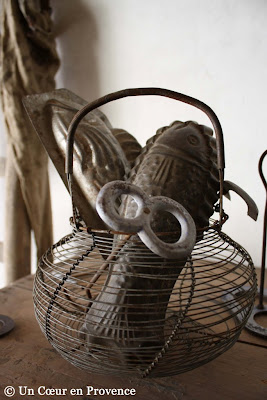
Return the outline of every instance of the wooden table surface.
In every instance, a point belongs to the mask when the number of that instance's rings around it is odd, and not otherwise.
[[[34,399],[81,399],[85,400],[94,399],[122,399],[181,400],[263,400],[267,399],[267,340],[259,338],[244,330],[236,344],[228,351],[216,359],[203,366],[189,372],[169,378],[139,380],[120,378],[91,374],[76,368],[63,359],[51,346],[41,332],[34,316],[32,293],[33,277],[28,276],[1,290],[0,295],[0,313],[9,316],[14,320],[16,325],[13,331],[0,338],[0,399],[7,399],[4,393],[5,386],[13,386],[17,392],[12,398],[17,400]],[[110,395],[90,396],[86,392],[86,386],[94,386],[94,388],[136,388],[136,396],[114,396]],[[37,391],[40,386],[48,388],[66,388],[68,394],[64,396],[46,395],[39,395]],[[19,394],[19,385],[34,389],[35,394],[31,396],[24,396]],[[70,394],[70,388],[82,388],[83,395],[75,396]]]

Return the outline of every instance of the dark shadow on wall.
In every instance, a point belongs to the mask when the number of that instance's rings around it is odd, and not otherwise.
[[[95,19],[89,8],[90,6],[89,2],[85,5],[83,1],[77,0],[66,0],[62,1],[56,0],[51,0],[50,4],[53,10],[54,30],[57,42],[57,48],[61,61],[61,65],[57,77],[57,87],[65,87],[86,100],[91,101],[99,97],[99,78],[97,57],[98,55],[98,32]]]

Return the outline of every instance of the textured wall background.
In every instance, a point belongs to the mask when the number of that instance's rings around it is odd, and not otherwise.
[[[267,145],[265,124],[267,72],[267,54],[266,50],[267,30],[266,20],[267,4],[265,0],[187,0],[110,0],[52,0],[51,4],[54,11],[54,19],[61,64],[57,77],[57,87],[66,87],[89,101],[113,91],[130,87],[157,86],[179,91],[200,99],[212,107],[220,119],[224,132],[226,156],[226,178],[238,184],[253,197],[259,208],[259,218],[256,223],[248,217],[245,203],[233,193],[231,201],[225,200],[224,209],[231,217],[223,229],[250,252],[256,265],[260,265],[262,229],[265,195],[257,170],[258,159]],[[168,99],[142,97],[120,100],[103,108],[114,127],[122,127],[136,136],[143,145],[156,129],[177,119],[184,120],[192,119],[209,125],[207,118],[199,111]],[[50,171],[55,232],[55,241],[70,231],[68,221],[71,211],[68,194],[51,165]]]

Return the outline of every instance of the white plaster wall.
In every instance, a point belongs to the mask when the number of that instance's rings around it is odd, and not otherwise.
[[[90,101],[110,92],[132,87],[157,86],[179,91],[202,100],[213,108],[220,120],[224,131],[226,158],[226,179],[234,181],[253,196],[259,208],[259,218],[256,223],[248,217],[245,203],[233,193],[231,202],[225,199],[225,210],[231,217],[223,229],[250,252],[256,265],[260,265],[261,252],[262,222],[265,200],[265,193],[257,171],[258,159],[267,146],[265,120],[266,116],[267,56],[266,46],[267,36],[267,2],[263,0],[66,0],[51,0],[59,53],[62,65],[57,75],[57,87],[65,87]],[[199,111],[171,100],[155,97],[122,99],[102,108],[114,126],[126,129],[137,137],[143,145],[156,129],[177,119],[184,120],[192,119],[209,125],[208,119]],[[52,165],[50,164],[55,241],[70,231],[68,220],[71,213],[70,201],[67,193]]]
[[[224,227],[224,231],[250,251],[256,265],[260,265],[261,253],[262,223],[265,200],[265,193],[257,171],[258,159],[267,146],[265,119],[266,112],[267,60],[266,44],[267,36],[267,2],[263,0],[196,0],[75,0],[52,0],[58,47],[62,63],[57,79],[57,87],[67,87],[89,101],[108,93],[130,87],[157,86],[179,91],[202,100],[213,108],[221,122],[224,132],[226,159],[226,179],[234,181],[253,197],[259,208],[259,218],[256,223],[248,217],[245,203],[233,193],[231,202],[225,199],[225,210],[231,217]],[[140,97],[120,100],[102,108],[114,126],[126,129],[137,137],[142,144],[160,127],[177,119],[184,120],[191,119],[210,125],[207,117],[197,110],[169,99],[154,97]],[[60,210],[60,216],[63,217],[65,204],[57,193],[53,197],[54,209]],[[55,211],[55,235],[63,235],[61,219]],[[65,219],[67,221],[70,212],[68,207]],[[264,167],[267,176],[266,161]]]

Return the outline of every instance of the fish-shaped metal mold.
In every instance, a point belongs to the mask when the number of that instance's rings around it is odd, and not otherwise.
[[[74,163],[73,196],[74,203],[86,225],[96,228],[106,228],[95,210],[96,198],[101,187],[107,182],[118,179],[126,179],[130,171],[131,166],[119,142],[112,132],[113,128],[106,116],[99,110],[94,110],[82,120],[78,128],[74,145]],[[52,92],[28,96],[23,100],[26,110],[42,142],[67,188],[68,188],[65,170],[66,140],[68,127],[73,117],[87,102],[66,89],[59,89]],[[131,144],[137,149],[141,147],[131,135],[125,132],[131,139]]]
[[[155,256],[151,251],[142,246],[136,235],[129,237],[117,253],[115,261],[110,263],[108,277],[99,295],[91,304],[82,328],[82,333],[89,348],[100,353],[102,346],[117,350],[118,362],[137,365],[142,369],[151,362],[166,340],[164,325],[168,303],[175,283],[186,262],[184,258],[172,260]],[[168,127],[161,128],[147,143],[141,154],[137,159],[128,181],[143,190],[147,196],[166,196],[182,204],[191,215],[199,231],[198,240],[202,239],[202,230],[209,225],[209,219],[214,211],[214,206],[219,196],[219,176],[217,166],[216,143],[210,128],[191,121],[185,122],[176,121]],[[154,214],[151,224],[155,233],[177,232],[173,234],[166,234],[164,240],[171,242],[176,241],[180,226],[172,215],[159,212]],[[128,219],[136,217],[137,205],[132,196],[125,196],[120,207],[120,215]],[[123,236],[118,235],[116,241],[123,241]]]
[[[85,323],[82,329],[88,344],[97,348],[106,345],[127,349],[127,356],[124,362],[129,362],[133,359],[138,359],[141,365],[152,361],[145,352],[145,358],[141,353],[145,349],[156,352],[160,350],[164,342],[164,323],[167,305],[174,285],[180,273],[186,262],[184,258],[172,260],[161,258],[155,259],[155,255],[149,250],[143,248],[144,257],[140,256],[136,247],[138,240],[135,235],[128,239],[114,262],[110,266],[108,279],[101,292],[92,304],[87,314]],[[190,121],[185,123],[177,121],[170,126],[160,129],[154,137],[150,139],[138,158],[130,176],[129,181],[140,188],[149,196],[166,196],[181,203],[192,215],[198,228],[207,226],[209,218],[213,212],[213,205],[218,199],[219,182],[216,161],[215,140],[210,129]],[[179,236],[180,225],[172,215],[159,212],[154,214],[151,224],[155,232],[177,232],[164,237],[167,242],[176,241]],[[122,200],[120,215],[126,218],[134,218],[137,210],[137,204],[131,196],[127,196]],[[122,236],[116,239],[123,240]]]
[[[123,150],[131,168],[133,167],[137,158],[141,152],[142,148],[140,144],[137,141],[132,135],[123,129],[113,128],[111,130],[113,134],[118,141]]]
[[[148,141],[147,145],[139,156],[131,173],[129,180],[150,195],[154,196],[161,195],[167,196],[177,201],[184,206],[193,218],[198,230],[209,225],[209,219],[214,211],[213,206],[218,201],[219,182],[219,178],[217,166],[216,142],[211,129],[203,125],[190,121],[184,123],[179,121],[176,121],[169,126],[159,129],[156,135]],[[162,220],[164,231],[168,230],[168,220]],[[129,209],[129,206],[125,203],[125,208]],[[161,230],[161,226],[157,228]]]
[[[152,196],[162,195],[167,196],[177,201],[184,206],[193,218],[199,232],[198,239],[202,237],[201,231],[209,225],[209,220],[214,212],[214,207],[219,199],[219,191],[220,187],[217,163],[216,141],[210,128],[192,121],[183,122],[175,121],[169,126],[161,128],[157,131],[156,135],[149,139],[146,145],[136,160],[135,165],[132,169],[128,181],[133,183]],[[224,194],[229,197],[229,190],[235,191],[247,203],[249,216],[255,220],[257,219],[258,210],[254,201],[245,191],[235,184],[229,181],[224,181]],[[162,219],[163,229],[167,231],[168,218]],[[134,210],[134,204],[130,208],[125,201],[124,208]]]

